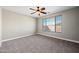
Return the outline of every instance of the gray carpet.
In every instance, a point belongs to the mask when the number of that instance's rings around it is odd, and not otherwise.
[[[31,36],[25,37],[14,40],[9,41],[5,42],[4,41],[1,48],[0,46],[0,53],[79,53],[79,44],[66,41],[54,38],[52,38],[40,35],[33,35]]]

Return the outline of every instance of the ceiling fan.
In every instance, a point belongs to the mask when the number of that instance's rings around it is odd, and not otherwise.
[[[48,13],[43,11],[45,11],[45,7],[40,8],[39,5],[36,9],[30,8],[29,9],[34,11],[34,12],[30,14],[38,13],[39,17],[41,14],[46,14]]]

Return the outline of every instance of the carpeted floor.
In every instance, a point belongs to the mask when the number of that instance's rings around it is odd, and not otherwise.
[[[65,41],[58,39],[53,38],[40,35],[33,35],[31,36],[25,37],[14,40],[9,41],[5,42],[4,41],[1,48],[0,46],[0,53],[54,53],[52,52],[57,53],[79,53],[79,44],[66,41]]]

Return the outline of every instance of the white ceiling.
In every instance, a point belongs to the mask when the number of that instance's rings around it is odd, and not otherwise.
[[[31,8],[36,8],[36,6],[3,6],[2,8],[12,11],[18,13],[25,15],[31,16],[36,18],[37,16],[37,18],[41,16],[38,16],[36,13],[31,15],[30,13],[35,12],[31,10],[28,9]],[[48,14],[44,15],[42,13],[41,18],[43,16],[44,16],[54,13],[62,11],[76,7],[74,6],[39,6],[41,7],[45,7],[47,9],[44,11],[49,12]]]

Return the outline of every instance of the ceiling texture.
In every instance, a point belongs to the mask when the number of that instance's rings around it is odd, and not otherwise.
[[[31,8],[36,9],[37,6],[2,6],[3,9],[4,7],[4,9],[12,11],[20,14],[30,16],[36,18],[37,18],[45,16],[58,12],[70,9],[75,7],[77,6],[39,6],[40,8],[45,7],[47,9],[44,11],[49,13],[45,14],[41,14],[41,15],[40,17],[37,13],[33,14],[30,14],[35,11],[28,9]]]

